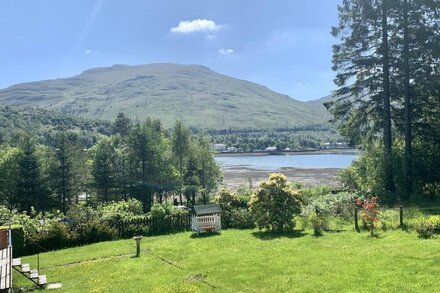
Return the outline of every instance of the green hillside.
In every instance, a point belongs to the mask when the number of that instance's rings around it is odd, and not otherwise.
[[[151,64],[138,66],[116,65],[110,67],[90,69],[74,77],[19,84],[0,90],[0,104],[9,105],[22,105],[60,111],[64,113],[88,118],[112,120],[120,112],[124,112],[133,118],[145,119],[147,116],[161,119],[167,128],[180,118],[185,124],[195,127],[225,129],[230,127],[237,128],[283,128],[326,123],[326,109],[319,107],[311,107],[306,103],[298,101],[257,84],[219,74],[205,67],[196,65],[162,64]]]
[[[59,131],[70,130],[77,132],[80,136],[86,139],[85,144],[90,147],[96,140],[98,135],[107,135],[111,133],[111,123],[107,121],[95,120],[74,117],[53,111],[35,108],[8,106],[0,106],[0,144],[6,141],[11,142],[15,142],[15,135],[21,132],[25,132],[33,135],[37,137],[43,142],[49,143],[50,137]]]

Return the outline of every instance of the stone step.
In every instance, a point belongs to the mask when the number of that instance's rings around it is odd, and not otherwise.
[[[47,283],[46,275],[41,275],[39,276],[38,277],[38,284],[41,286],[45,286]]]
[[[21,272],[26,273],[30,272],[30,264],[22,264],[21,267]]]
[[[12,262],[12,266],[16,267],[17,266],[21,266],[21,258],[14,258]]]
[[[32,279],[37,279],[39,277],[38,270],[31,270],[30,273],[29,277]]]

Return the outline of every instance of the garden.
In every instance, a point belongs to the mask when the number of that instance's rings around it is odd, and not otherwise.
[[[73,206],[67,214],[26,214],[16,212],[12,213],[14,243],[23,245],[22,259],[48,276],[50,285],[61,283],[63,292],[117,292],[123,290],[131,292],[269,292],[338,291],[402,291],[432,291],[440,285],[436,263],[440,258],[439,234],[440,230],[440,216],[435,215],[436,209],[381,206],[379,197],[361,197],[349,192],[336,193],[326,188],[304,188],[300,185],[288,182],[283,174],[271,174],[267,181],[261,183],[259,189],[252,193],[244,187],[235,194],[223,188],[212,201],[221,205],[223,232],[197,236],[190,231],[188,210],[164,203],[155,203],[149,213],[143,214],[141,201],[133,200],[108,203],[94,208],[83,205]],[[130,238],[137,233],[146,236],[141,242],[141,256],[135,258],[135,242]],[[14,283],[17,288],[32,288],[28,281],[17,274]],[[1,215],[6,215],[7,209],[3,207]],[[17,241],[20,232],[25,237]]]

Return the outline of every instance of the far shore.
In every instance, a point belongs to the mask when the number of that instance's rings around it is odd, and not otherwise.
[[[334,149],[314,150],[288,151],[275,151],[269,152],[271,151],[248,152],[223,152],[214,154],[216,157],[229,156],[256,156],[279,155],[311,155],[334,154],[356,154],[359,152],[357,149],[347,148],[342,148],[338,149]]]

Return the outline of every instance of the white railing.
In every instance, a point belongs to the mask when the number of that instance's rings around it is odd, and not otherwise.
[[[213,214],[215,215],[194,216],[192,218],[192,230],[196,232],[206,232],[210,231],[217,232],[221,232],[221,218],[219,215]]]

